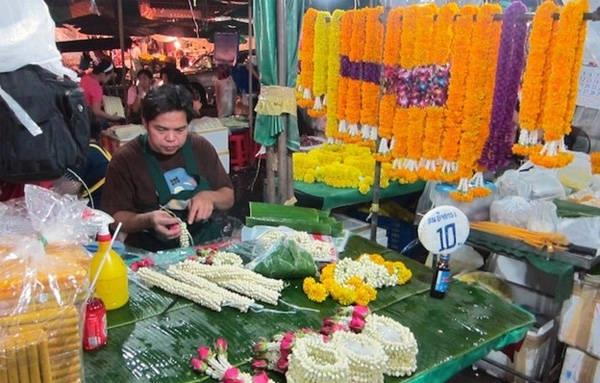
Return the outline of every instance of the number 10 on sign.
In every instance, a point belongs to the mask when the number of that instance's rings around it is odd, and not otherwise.
[[[418,235],[421,242],[426,249],[435,254],[450,254],[461,248],[469,236],[469,223],[468,219],[464,213],[456,207],[447,205],[449,206],[440,206],[433,209],[426,213],[420,222],[418,228]]]

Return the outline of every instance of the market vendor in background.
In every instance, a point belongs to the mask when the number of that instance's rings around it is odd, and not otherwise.
[[[86,102],[92,112],[91,134],[93,138],[99,136],[101,131],[116,123],[124,123],[125,119],[117,115],[112,115],[104,111],[103,106],[103,90],[102,86],[114,76],[114,68],[113,63],[109,59],[103,58],[93,68],[92,72],[83,76],[80,82],[80,87],[83,89]]]
[[[147,69],[142,69],[136,73],[136,83],[129,87],[127,94],[127,118],[130,123],[137,124],[141,124],[141,102],[152,86],[154,78],[152,72]]]
[[[221,237],[221,228],[214,218],[216,213],[231,208],[234,203],[234,192],[231,180],[220,162],[218,154],[210,142],[201,136],[189,133],[188,124],[192,116],[192,98],[190,92],[183,86],[168,84],[150,90],[142,102],[142,121],[148,132],[123,146],[115,154],[109,166],[102,198],[102,208],[118,222],[122,222],[122,232],[127,233],[126,244],[152,251],[202,243]],[[191,235],[186,236],[186,229]]]

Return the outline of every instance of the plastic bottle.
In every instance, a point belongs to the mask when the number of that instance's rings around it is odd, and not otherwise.
[[[433,275],[430,292],[430,296],[436,298],[444,298],[446,293],[451,276],[449,265],[449,255],[440,255],[435,268]]]
[[[90,279],[94,279],[100,267],[102,268],[96,282],[94,294],[103,301],[107,311],[113,310],[121,307],[126,304],[129,299],[127,271],[127,267],[120,255],[110,248],[111,236],[108,228],[108,224],[103,224],[97,236],[98,244],[98,251],[94,254],[90,266]],[[102,265],[102,260],[106,255],[106,258]]]

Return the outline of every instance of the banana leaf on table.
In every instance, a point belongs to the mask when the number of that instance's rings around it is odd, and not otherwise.
[[[339,306],[331,299],[321,303],[310,302],[303,293],[300,280],[294,280],[285,288],[278,306],[265,305],[264,309],[242,313],[230,308],[224,308],[219,314],[156,289],[146,289],[130,282],[130,303],[123,308],[108,313],[108,344],[101,350],[84,354],[85,382],[125,382],[136,381],[159,382],[197,382],[213,380],[192,372],[189,363],[199,345],[211,345],[221,336],[229,342],[229,361],[248,372],[252,343],[262,337],[270,337],[278,332],[305,327],[319,328],[323,317],[332,315]],[[454,374],[489,352],[521,339],[535,320],[531,314],[475,286],[453,280],[445,300],[431,299],[427,292],[432,272],[424,266],[358,237],[352,237],[347,246],[347,255],[354,256],[363,252],[379,252],[387,258],[393,256],[405,262],[413,272],[413,279],[405,285],[378,290],[378,299],[369,306],[373,311],[390,316],[413,330],[419,344],[418,369],[413,376],[406,378],[386,377],[386,382],[423,382],[443,381]],[[269,374],[276,380],[283,381],[281,375]]]

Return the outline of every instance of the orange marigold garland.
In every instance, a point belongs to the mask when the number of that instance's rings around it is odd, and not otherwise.
[[[396,95],[389,89],[389,76],[394,66],[398,65],[400,61],[400,52],[402,28],[402,17],[404,8],[399,7],[391,10],[388,15],[385,37],[383,63],[385,67],[385,73],[383,86],[385,91],[380,101],[379,114],[379,123],[378,134],[380,137],[380,145],[375,155],[377,160],[381,162],[387,162],[391,160],[390,149],[393,130],[393,118],[396,105]]]
[[[311,109],[308,110],[308,114],[312,117],[320,117],[326,115],[326,102],[327,80],[328,71],[327,67],[328,59],[328,52],[329,20],[332,16],[326,11],[319,11],[315,21],[314,44],[313,60],[314,64],[313,77],[313,87],[314,103]]]
[[[427,108],[427,114],[423,138],[422,157],[418,172],[420,178],[427,180],[433,180],[437,179],[437,167],[436,163],[439,156],[439,152],[442,138],[444,106],[440,105]],[[449,3],[441,7],[437,16],[434,26],[433,48],[431,52],[430,61],[433,65],[445,66],[445,70],[449,70],[450,47],[454,32],[454,21],[459,11],[459,9],[456,3]],[[438,81],[445,81],[441,77]]]
[[[411,105],[408,109],[407,140],[407,158],[404,164],[405,172],[403,172],[405,180],[412,183],[418,179],[418,165],[422,154],[423,140],[426,112],[428,104],[425,100],[419,97],[420,101],[411,100]],[[429,57],[431,48],[429,40],[433,33],[434,16],[437,12],[437,7],[434,2],[425,5],[421,5],[416,8],[416,24],[414,50],[412,66],[404,69],[413,69],[413,76],[417,72],[424,75],[431,69],[428,67],[431,63]]]
[[[471,201],[475,195],[469,184],[475,165],[481,154],[489,131],[494,88],[494,84],[501,27],[501,21],[494,21],[494,15],[502,12],[501,6],[497,4],[486,3],[480,7],[473,31],[469,71],[466,84],[466,92],[464,110],[464,118],[462,122],[458,161],[458,170],[460,178],[457,190],[449,193],[453,198],[462,201]],[[484,186],[481,178],[475,176],[476,186]]]
[[[362,93],[361,98],[361,109],[360,113],[361,133],[363,140],[377,140],[378,113],[380,90],[380,76],[382,55],[383,33],[383,25],[379,17],[383,14],[383,7],[377,7],[364,10],[367,14],[366,19],[366,33],[365,38],[366,42],[362,56],[363,70],[361,89]]]
[[[340,76],[340,42],[342,18],[344,14],[344,10],[335,10],[330,21],[328,43],[328,57],[327,66],[328,70],[327,77],[327,118],[325,132],[327,138],[332,143],[335,136],[338,126],[337,110],[338,104],[338,88]]]
[[[565,133],[569,131],[574,110],[570,110],[576,103],[570,99],[577,97],[577,80],[580,68],[574,66],[582,62],[579,56],[583,53],[581,45],[585,40],[580,36],[586,32],[586,22],[583,18],[583,14],[588,10],[589,4],[587,0],[575,0],[567,3],[561,13],[556,38],[555,49],[552,56],[552,68],[550,73],[547,96],[544,108],[544,118],[542,122],[542,126],[544,133],[544,145],[541,151],[530,155],[531,161],[538,165],[549,167],[563,167],[572,161],[573,155],[567,152],[563,141]]]
[[[338,95],[337,118],[339,122],[337,131],[334,135],[334,137],[340,140],[344,140],[347,135],[347,130],[346,111],[348,96],[348,87],[350,79],[350,60],[349,55],[351,46],[350,41],[346,36],[351,36],[353,25],[353,21],[356,11],[351,10],[344,13],[342,17],[339,54],[340,60],[340,76],[338,84]]]
[[[360,121],[361,102],[362,64],[362,58],[365,47],[366,21],[368,9],[360,9],[355,11],[355,15],[353,19],[352,30],[350,41],[349,63],[351,68],[350,71],[350,78],[348,82],[348,93],[346,103],[346,120],[348,124],[348,130],[349,138],[345,142],[355,142],[360,141],[358,126]]]
[[[529,51],[523,76],[519,117],[520,130],[518,142],[513,147],[513,153],[524,156],[528,156],[533,148],[538,145],[538,130],[541,126],[541,115],[543,108],[544,87],[547,83],[550,71],[552,55],[549,53],[554,32],[559,21],[554,19],[552,15],[559,12],[559,7],[552,0],[548,0],[541,4],[536,10],[533,20],[529,40]],[[542,149],[539,145],[537,150]]]
[[[466,5],[461,8],[459,16],[455,22],[455,30],[450,52],[451,70],[446,107],[444,115],[444,126],[440,151],[440,157],[442,164],[437,177],[448,182],[458,181],[457,164],[460,142],[464,103],[466,92],[466,81],[469,70],[469,62],[474,21],[474,17],[477,13],[478,7],[474,5]]]
[[[312,92],[314,64],[313,60],[314,44],[314,28],[318,11],[310,7],[306,12],[303,19],[299,52],[300,68],[300,72],[298,78],[298,98],[297,103],[302,107],[311,108],[313,104]]]

